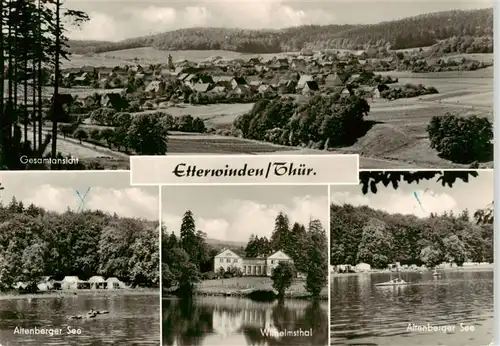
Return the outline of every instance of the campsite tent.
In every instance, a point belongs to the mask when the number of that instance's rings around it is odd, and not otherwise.
[[[119,280],[119,279],[115,277],[111,277],[106,280],[108,289],[114,289],[125,288],[125,287],[124,283]]]
[[[65,276],[61,283],[61,289],[66,290],[71,290],[78,289],[79,278],[76,276]]]
[[[360,263],[356,265],[356,272],[370,272],[371,270],[371,266],[369,264],[365,263]]]
[[[88,281],[90,284],[90,288],[93,289],[105,289],[107,285],[107,283],[105,279],[101,276],[92,276]]]

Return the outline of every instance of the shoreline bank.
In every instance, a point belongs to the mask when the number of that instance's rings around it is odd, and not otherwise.
[[[437,271],[442,272],[449,272],[484,271],[494,271],[494,264],[489,265],[479,266],[464,267],[450,268],[445,268],[437,269]],[[386,269],[380,270],[376,270],[355,272],[349,273],[341,273],[333,271],[330,271],[330,277],[348,276],[352,276],[368,274],[378,274],[390,273],[392,272]],[[400,270],[400,273],[431,273],[434,271],[428,269],[424,270],[420,270],[416,269],[413,270],[409,269],[404,270]],[[394,270],[392,273],[397,273]]]
[[[19,293],[11,292],[3,294],[0,294],[0,300],[23,299],[34,299],[57,298],[62,298],[78,296],[83,296],[87,297],[92,296],[102,297],[109,296],[142,296],[146,295],[151,296],[160,295],[160,288],[156,289],[132,289],[110,290],[105,289],[88,291],[80,290],[56,291],[51,291],[36,293]]]
[[[251,298],[251,294],[257,291],[251,290],[253,291],[244,290],[236,291],[208,290],[200,290],[195,293],[193,297],[211,297],[209,296],[218,297],[243,298],[252,300],[259,301]],[[305,301],[307,300],[312,301],[311,296],[307,295],[289,293],[285,295],[284,299],[289,300],[300,300]],[[168,291],[163,291],[162,294],[162,298],[179,298],[178,296]],[[321,301],[328,301],[328,295],[322,293],[318,300]],[[272,299],[277,301],[277,298]]]

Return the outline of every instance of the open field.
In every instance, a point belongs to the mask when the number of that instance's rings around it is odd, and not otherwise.
[[[241,277],[239,278],[234,278],[218,280],[205,280],[200,283],[197,288],[202,293],[227,293],[236,291],[249,289],[266,290],[273,290],[272,285],[272,279],[265,277]],[[287,294],[295,296],[301,296],[308,295],[308,292],[304,289],[305,281],[303,280],[295,280],[286,292]],[[321,293],[322,296],[328,296],[328,289],[326,286]]]
[[[490,69],[489,79],[482,77],[485,70],[462,72],[464,76],[460,78],[451,76],[457,73],[407,74],[403,77],[397,73],[386,73],[400,78],[400,84],[410,83],[436,87],[441,94],[429,95],[418,98],[404,99],[393,101],[376,101],[371,104],[371,111],[366,119],[377,122],[365,136],[359,139],[354,146],[344,149],[348,152],[355,153],[365,156],[416,164],[422,167],[445,167],[450,168],[462,166],[440,158],[434,150],[430,148],[426,128],[432,117],[452,113],[465,116],[474,115],[486,117],[493,121],[493,75]]]
[[[262,142],[227,136],[203,134],[172,133],[168,139],[168,154],[255,154],[270,154],[278,152],[293,150],[295,154],[300,154],[299,150],[294,150],[290,147],[280,146],[269,143]]]
[[[494,54],[492,53],[475,53],[471,54],[457,54],[448,56],[444,59],[452,59],[463,58],[461,57],[471,60],[476,60],[482,62],[493,62],[494,60]]]
[[[235,52],[219,50],[206,50],[200,51],[196,50],[176,51],[160,50],[149,47],[108,52],[96,54],[81,55],[73,54],[70,61],[64,61],[64,68],[87,66],[96,66],[111,67],[133,63],[148,64],[152,64],[167,63],[169,53],[172,57],[174,62],[178,61],[187,60],[194,62],[199,62],[211,59],[216,57],[220,57],[228,60],[241,58],[248,59],[259,56],[266,60],[271,59],[275,56],[279,56],[280,54],[247,54]],[[285,56],[294,53],[283,53],[281,55]]]
[[[168,113],[175,117],[179,117],[185,115],[189,115],[203,119],[207,127],[220,128],[226,128],[231,126],[237,117],[250,111],[253,107],[253,103],[247,103],[243,104],[224,104],[198,105],[182,104],[166,108],[162,108],[135,113],[134,114],[154,113],[159,111]]]

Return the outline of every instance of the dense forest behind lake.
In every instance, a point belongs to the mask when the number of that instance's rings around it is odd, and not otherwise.
[[[357,207],[347,204],[341,206],[332,204],[330,210],[331,254],[330,265],[367,263],[376,268],[386,268],[389,263],[399,262],[409,265],[413,264],[433,267],[444,262],[455,263],[461,266],[465,261],[493,263],[493,223],[480,223],[466,210],[459,215],[448,213],[441,215],[432,214],[427,218],[419,218],[413,215],[391,214],[364,206]]]
[[[158,222],[134,218],[127,218],[98,211],[85,210],[80,212],[68,211],[60,213],[45,210],[32,204],[28,206],[14,199],[6,206],[0,205],[0,290],[9,291],[14,283],[20,281],[30,284],[36,285],[43,276],[52,276],[61,279],[65,276],[77,276],[81,279],[87,279],[94,275],[101,275],[105,277],[116,277],[132,286],[159,287],[159,226]]]
[[[458,36],[466,36],[478,38],[491,38],[493,34],[493,8],[464,11],[457,10],[425,14],[399,20],[370,25],[311,25],[275,30],[256,30],[217,28],[193,28],[181,29],[159,34],[128,39],[119,42],[75,41],[70,42],[71,51],[78,54],[103,52],[144,47],[152,47],[162,50],[223,50],[247,53],[274,53],[299,51],[303,49],[321,50],[326,49],[365,49],[371,46],[402,49],[431,46],[443,40]],[[467,53],[492,53],[492,45],[477,51],[471,51]]]

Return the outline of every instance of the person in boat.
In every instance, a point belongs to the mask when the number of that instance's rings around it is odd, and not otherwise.
[[[87,314],[90,315],[97,315],[98,312],[92,308],[91,309]]]

